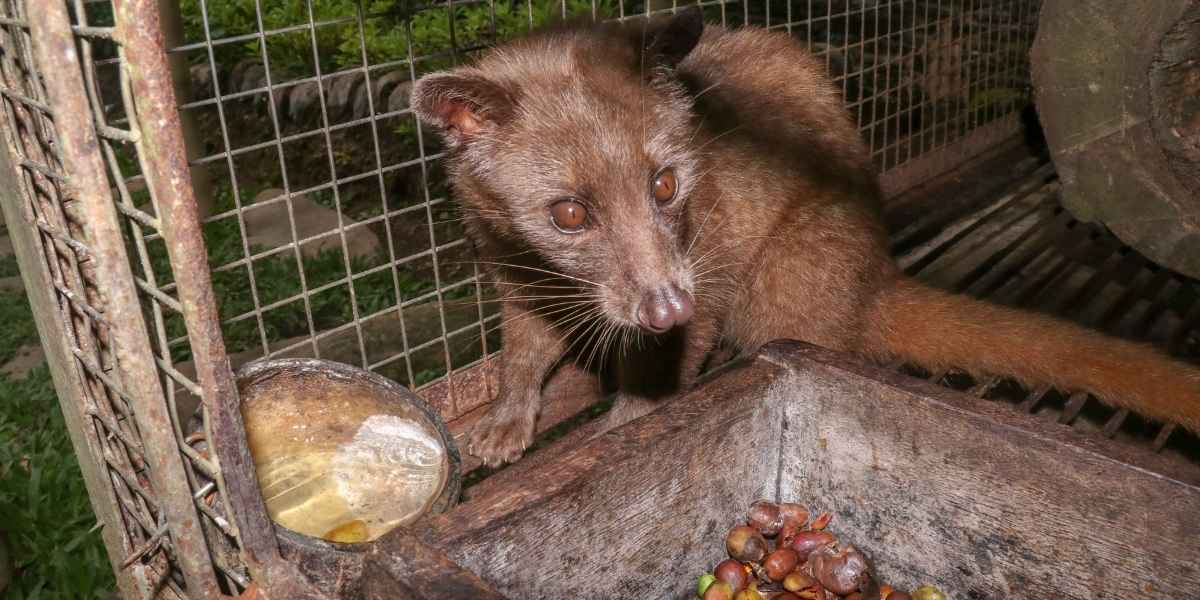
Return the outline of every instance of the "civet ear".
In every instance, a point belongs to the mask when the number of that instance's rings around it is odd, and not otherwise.
[[[675,66],[687,56],[699,42],[704,30],[703,14],[698,6],[692,6],[669,16],[650,20],[647,24],[643,36],[644,43],[643,56],[645,64],[670,68]]]
[[[412,94],[412,106],[420,119],[437,127],[451,146],[466,143],[488,129],[501,124],[513,113],[513,100],[503,87],[487,78],[477,69],[466,67],[454,70],[429,74],[415,82]]]

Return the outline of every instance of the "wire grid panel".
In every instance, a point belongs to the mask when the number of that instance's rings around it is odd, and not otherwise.
[[[211,401],[201,405],[200,398],[214,390],[202,390],[196,376],[197,366],[189,360],[191,345],[184,324],[179,285],[165,245],[159,203],[145,177],[148,151],[135,133],[141,127],[134,116],[134,100],[122,46],[112,42],[114,4],[103,0],[74,1],[78,40],[86,66],[84,74],[116,204],[121,217],[135,280],[150,329],[154,363],[164,383],[165,402],[174,420],[174,442],[185,459],[187,485],[204,525],[209,549],[195,548],[175,553],[177,560],[183,552],[208,552],[223,591],[233,594],[249,585],[249,574],[237,554],[241,541],[226,507],[232,506],[223,487],[219,461],[207,446],[206,434],[212,431],[210,420]]]
[[[207,204],[206,231],[225,338],[235,365],[262,356],[316,356],[363,366],[417,388],[474,365],[497,350],[499,317],[494,294],[480,277],[448,193],[438,139],[418,123],[407,102],[412,81],[426,73],[463,63],[487,47],[561,16],[617,20],[673,10],[685,3],[611,0],[452,1],[417,7],[399,0],[274,2],[263,0],[188,0],[181,5],[179,38],[170,52],[188,65],[186,100],[179,107],[193,147],[193,177]],[[700,3],[709,22],[735,26],[750,24],[788,32],[825,59],[881,170],[889,172],[921,158],[940,155],[946,169],[967,158],[953,146],[972,132],[1001,121],[1015,133],[1018,113],[1030,101],[1026,55],[1036,24],[1037,0],[775,0]],[[168,342],[178,358],[187,359],[183,338]],[[448,417],[464,413],[471,406],[442,406]]]
[[[88,417],[87,451],[77,446],[81,461],[95,460],[111,484],[121,522],[105,524],[123,529],[122,545],[108,550],[124,568],[136,569],[144,586],[168,597],[189,597],[185,582],[189,573],[203,586],[234,592],[248,585],[248,573],[237,557],[238,537],[218,500],[220,472],[216,459],[201,448],[207,416],[196,411],[201,392],[188,365],[173,359],[167,337],[173,334],[176,352],[188,345],[158,217],[157,205],[142,177],[142,149],[136,120],[130,118],[132,101],[122,47],[114,42],[114,10],[109,2],[68,1],[75,44],[83,65],[81,76],[91,113],[68,117],[81,127],[95,127],[109,185],[107,196],[123,230],[116,247],[124,246],[132,271],[141,306],[118,307],[108,301],[113,291],[98,284],[96,247],[105,242],[74,197],[68,181],[78,173],[66,173],[54,127],[57,98],[47,97],[44,74],[34,60],[34,47],[48,41],[31,39],[28,10],[37,4],[9,0],[0,4],[3,57],[0,68],[5,124],[10,150],[21,170],[24,223],[37,229],[43,266],[67,337],[62,340],[44,340],[48,344],[63,343],[85,393],[81,398],[62,398]],[[129,308],[147,323],[153,355],[133,356],[138,365],[116,363],[114,341],[122,331],[134,331],[132,322],[109,321],[119,308]],[[186,481],[166,480],[185,494],[170,494],[151,483],[161,465],[149,460],[151,439],[164,436],[179,455]],[[183,547],[167,516],[167,506],[182,501],[187,511],[200,514],[203,533],[199,546]],[[146,368],[159,377],[164,393],[138,398],[130,383],[131,369]],[[169,416],[169,431],[140,432],[137,423],[148,405]]]

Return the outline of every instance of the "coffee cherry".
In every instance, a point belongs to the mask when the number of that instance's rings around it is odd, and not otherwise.
[[[810,558],[813,573],[823,586],[836,594],[845,595],[858,590],[868,577],[868,566],[865,556],[852,546],[848,546],[838,552],[828,548],[824,548],[813,553]],[[946,600],[944,596],[936,600]]]
[[[814,519],[810,525],[810,528],[814,530],[824,530],[832,518],[831,513],[823,512]]]
[[[722,581],[717,581],[709,585],[701,600],[733,600],[734,596],[734,592],[729,584]]]
[[[785,589],[790,592],[796,592],[811,587],[818,582],[814,579],[800,570],[794,570],[788,574],[783,580],[782,584]]]
[[[787,575],[795,570],[799,563],[799,559],[797,553],[790,548],[784,548],[778,549],[766,556],[763,562],[768,578],[773,581],[782,581]]]
[[[754,528],[764,535],[769,537],[776,535],[779,531],[783,524],[783,519],[778,505],[766,500],[759,500],[752,504],[748,513],[747,521],[748,525]]]
[[[913,597],[907,593],[902,591],[892,591],[889,595],[883,596],[883,600],[913,600]]]
[[[717,580],[712,573],[705,573],[700,576],[697,585],[697,597],[703,598],[706,591],[709,586]]]
[[[785,547],[790,546],[792,540],[797,533],[802,530],[802,525],[799,525],[793,522],[786,521],[778,534],[776,539],[777,547]]]
[[[779,511],[785,525],[791,523],[798,529],[804,526],[809,517],[809,512],[807,508],[802,505],[795,503],[782,503],[778,505]]]
[[[927,585],[921,587],[914,591],[911,595],[912,600],[947,600],[947,596],[943,592],[932,586]]]
[[[726,559],[718,564],[714,571],[715,579],[729,584],[733,592],[738,592],[746,588],[749,582],[749,577],[746,568],[739,561],[732,559]]]
[[[825,531],[804,530],[799,532],[793,536],[790,546],[798,555],[798,560],[802,563],[808,560],[809,557],[815,550],[829,546],[836,542],[836,538],[831,534]]]
[[[747,588],[742,590],[735,595],[734,600],[763,600],[762,596],[755,588]]]
[[[761,560],[767,551],[767,544],[763,535],[751,526],[736,526],[728,532],[726,540],[726,548],[730,557],[743,562],[755,562]]]

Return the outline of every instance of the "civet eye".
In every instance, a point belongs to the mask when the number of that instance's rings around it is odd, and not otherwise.
[[[574,233],[582,230],[587,218],[587,208],[581,203],[576,200],[568,198],[558,201],[550,207],[551,218],[555,226],[562,231],[568,233]]]
[[[678,187],[676,178],[673,169],[668,167],[661,170],[655,175],[652,184],[652,193],[656,201],[660,203],[667,203],[674,199],[677,193]]]

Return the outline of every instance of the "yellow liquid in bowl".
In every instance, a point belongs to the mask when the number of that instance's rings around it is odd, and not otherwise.
[[[365,421],[354,438],[335,447],[277,457],[257,467],[259,483],[271,517],[283,526],[301,533],[338,541],[329,537],[360,537],[353,532],[360,531],[363,538],[349,541],[369,541],[398,525],[406,524],[424,512],[441,491],[447,472],[446,455],[439,443],[416,424],[399,416],[375,415]],[[354,522],[361,522],[363,527],[354,527]]]
[[[435,428],[410,407],[385,404],[357,391],[336,386],[306,385],[264,390],[242,408],[259,484],[271,518],[281,525],[296,532],[337,542],[352,543],[374,540],[395,527],[409,523],[428,510],[446,485],[450,470],[448,457]]]

